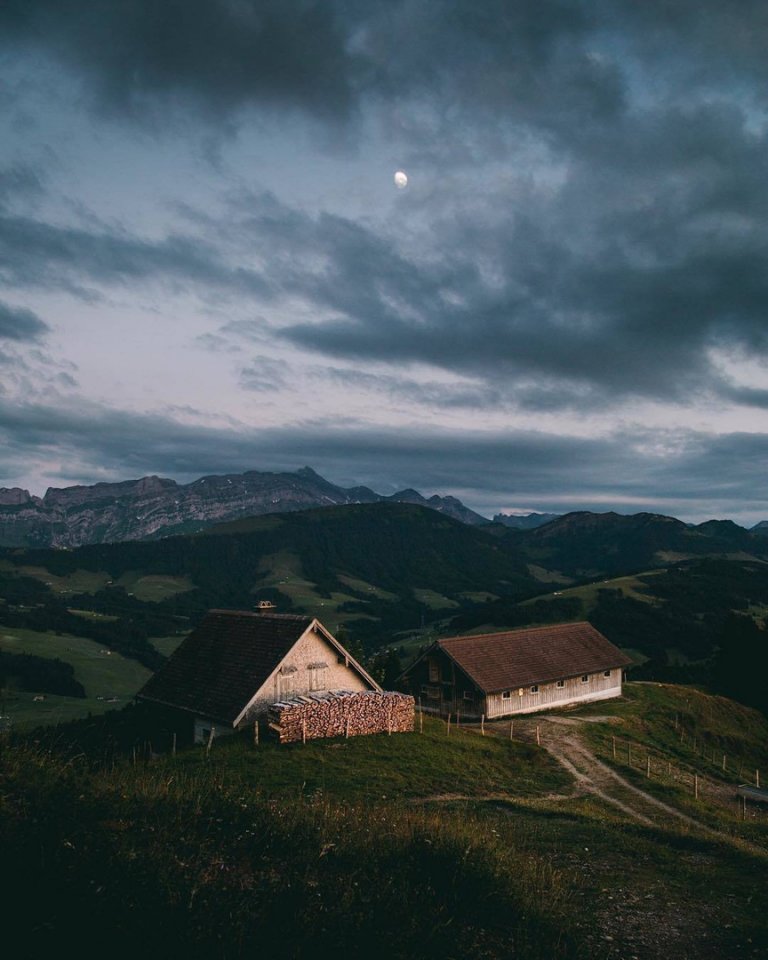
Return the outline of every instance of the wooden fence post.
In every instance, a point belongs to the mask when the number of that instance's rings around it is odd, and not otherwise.
[[[536,725],[536,741],[538,746],[542,745],[541,744],[540,735],[540,729],[539,725]]]
[[[257,718],[254,722],[254,744],[257,748],[259,745],[259,721]]]
[[[302,720],[302,743],[306,745],[306,720]]]
[[[756,787],[760,789],[760,774],[759,769],[756,769],[755,774]]]
[[[651,773],[651,761],[650,756],[647,756],[646,773],[646,777],[650,779]]]
[[[424,734],[423,733],[423,712],[420,706],[419,713],[419,725],[420,733]]]
[[[485,730],[484,732],[485,714],[481,714],[481,733],[484,737]]]
[[[699,780],[698,775],[694,774],[694,793],[695,799],[699,799]]]
[[[510,740],[512,740],[514,736],[514,722],[512,719],[510,722]]]
[[[615,762],[616,758],[616,740],[615,736],[612,736],[612,753],[613,759]]]
[[[215,735],[215,726],[212,726],[210,732],[207,746],[206,751],[206,755],[207,757],[210,753],[212,745]]]
[[[177,741],[177,734],[178,733],[174,732],[172,738],[172,756],[176,757]]]
[[[450,735],[451,714],[449,711],[447,718],[446,731],[446,736]]]

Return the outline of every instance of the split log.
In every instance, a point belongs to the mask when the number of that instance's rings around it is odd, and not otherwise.
[[[415,719],[415,702],[413,697],[395,692],[366,691],[362,692],[335,691],[297,697],[277,702],[270,707],[268,717],[269,726],[278,733],[281,744],[300,740],[344,736],[354,736],[382,733],[413,732]]]

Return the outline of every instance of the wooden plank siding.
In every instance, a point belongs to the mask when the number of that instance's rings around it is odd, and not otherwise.
[[[615,668],[611,670],[588,674],[586,682],[582,681],[582,675],[551,682],[500,692],[487,694],[485,714],[489,719],[508,715],[533,712],[546,708],[621,696],[622,678],[622,668]],[[533,692],[533,687],[537,688],[538,692]]]
[[[405,688],[420,701],[422,709],[443,715],[491,719],[621,696],[623,668],[632,661],[587,622],[526,628],[498,633],[446,638],[436,641],[400,677]]]

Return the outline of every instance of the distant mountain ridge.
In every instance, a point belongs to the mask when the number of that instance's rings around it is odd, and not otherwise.
[[[526,515],[520,514],[509,514],[501,513],[494,515],[493,522],[498,523],[513,529],[526,530],[534,529],[559,518],[560,514],[532,512]]]
[[[175,534],[196,533],[211,525],[243,517],[329,506],[390,501],[412,503],[430,508],[473,526],[486,525],[490,521],[471,510],[454,497],[423,496],[412,488],[384,497],[364,486],[345,489],[326,480],[308,466],[297,471],[280,473],[249,471],[242,474],[205,476],[186,485],[157,475],[127,481],[49,489],[42,498],[30,495],[28,491],[18,488],[0,488],[0,545],[71,548],[93,543],[153,539]]]

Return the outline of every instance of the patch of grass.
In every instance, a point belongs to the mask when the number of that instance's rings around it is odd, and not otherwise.
[[[115,583],[125,588],[126,592],[135,596],[143,602],[159,602],[180,593],[192,590],[196,587],[188,577],[145,574],[135,571],[129,571],[121,576]]]
[[[250,735],[224,738],[216,743],[208,759],[203,751],[188,751],[179,762],[191,770],[212,763],[247,789],[269,796],[320,794],[356,800],[380,800],[388,798],[411,798],[445,794],[475,796],[490,794],[533,795],[566,786],[569,777],[545,752],[526,744],[479,736],[472,731],[453,728],[449,737],[444,722],[425,716],[423,733],[380,735],[311,741],[306,744],[281,745],[266,738],[256,750],[251,746]]]
[[[35,702],[32,693],[8,694],[5,713],[10,717],[15,728],[63,722],[117,706],[132,698],[150,676],[150,671],[133,660],[107,650],[94,641],[74,636],[35,632],[27,629],[0,627],[0,649],[13,653],[26,653],[41,657],[60,659],[74,666],[75,678],[86,690],[86,699],[46,696],[45,701]],[[106,702],[116,697],[116,702]]]
[[[338,580],[354,591],[377,599],[396,602],[398,599],[397,595],[367,582],[344,574],[338,574]]]
[[[150,643],[164,656],[169,657],[178,647],[188,634],[186,633],[163,637],[154,637],[150,638]]]
[[[498,595],[487,591],[463,591],[457,595],[461,598],[468,600],[474,603],[482,603],[494,601],[500,599]]]
[[[453,813],[382,803],[370,806],[286,797],[269,801],[231,781],[211,764],[192,777],[177,764],[88,772],[82,764],[18,749],[5,752],[2,769],[0,826],[5,868],[15,878],[4,902],[6,939],[23,942],[29,956],[44,956],[62,943],[74,943],[88,957],[108,945],[112,957],[183,955],[190,958],[253,956],[268,948],[294,960],[364,955],[371,960],[456,960],[467,957],[527,960],[575,960],[580,955],[570,935],[563,879],[546,858],[514,844],[468,810]]]
[[[531,576],[540,582],[547,583],[568,584],[572,582],[573,578],[567,576],[556,570],[549,570],[537,564],[528,564],[527,569]]]
[[[318,618],[334,631],[341,624],[360,619],[375,619],[359,612],[340,611],[339,607],[348,602],[360,602],[359,598],[340,592],[332,592],[329,597],[322,596],[315,583],[305,578],[298,559],[295,555],[286,551],[264,557],[260,565],[261,578],[253,589],[253,593],[257,595],[265,587],[276,589],[291,601],[291,609]],[[363,581],[354,581],[366,586]],[[351,589],[357,589],[350,583]]]
[[[79,609],[68,608],[68,612],[87,620],[106,622],[113,622],[117,620],[117,616],[102,613],[95,611]]]
[[[20,575],[34,578],[42,582],[54,592],[61,595],[87,593],[96,593],[106,585],[109,579],[108,573],[102,572],[97,572],[79,569],[64,576],[56,576],[43,567],[33,566],[22,566],[17,569]]]
[[[621,589],[624,595],[645,603],[658,604],[658,599],[648,594],[647,587],[640,578],[654,576],[664,571],[648,571],[630,576],[624,576],[571,587],[566,586],[550,594],[542,595],[530,600],[523,601],[520,606],[529,606],[535,602],[552,598],[578,598],[582,604],[582,609],[574,619],[587,618],[598,602],[600,590],[610,589],[614,590]]]
[[[423,604],[430,609],[437,610],[456,608],[460,605],[455,601],[441,594],[429,589],[417,588],[413,588],[412,592],[417,601]]]
[[[27,732],[43,727],[58,728],[71,722],[83,719],[89,716],[96,716],[119,709],[125,704],[125,700],[111,701],[88,697],[84,699],[50,694],[44,694],[44,701],[34,701],[35,694],[24,691],[6,690],[0,693],[0,715],[8,718],[11,730],[17,733]]]

